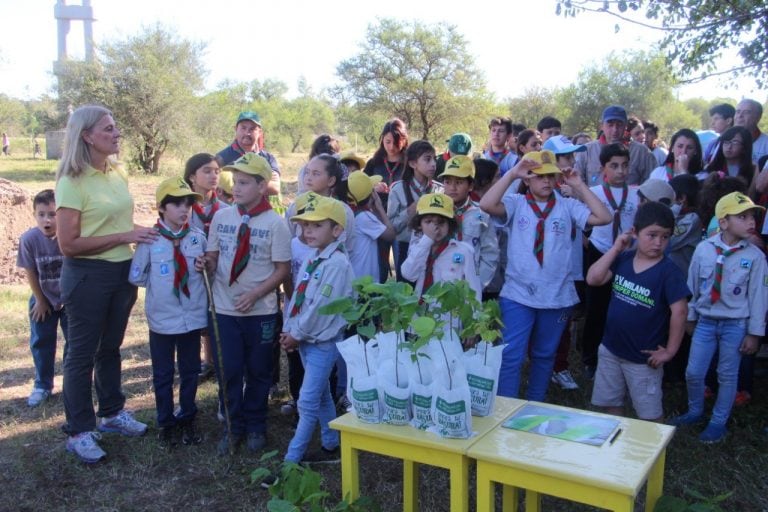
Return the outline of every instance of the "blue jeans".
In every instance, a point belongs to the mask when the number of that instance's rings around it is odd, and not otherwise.
[[[738,373],[741,356],[739,349],[747,332],[747,319],[720,320],[702,317],[698,321],[693,335],[686,374],[688,397],[688,413],[694,415],[702,415],[704,411],[704,399],[705,377],[716,348],[719,349],[717,369],[719,387],[715,404],[713,408],[711,422],[718,425],[725,425],[728,419],[736,396]]]
[[[526,396],[527,400],[543,401],[546,395],[560,338],[568,322],[572,308],[545,309],[531,308],[501,296],[500,301],[501,312],[504,325],[502,332],[504,347],[497,395],[511,397],[518,397],[522,370],[529,342],[531,345],[530,356],[529,377]]]
[[[152,364],[153,383],[157,414],[157,427],[169,427],[175,424],[193,420],[197,411],[195,402],[200,364],[200,329],[185,333],[170,335],[160,334],[149,330],[149,341]],[[174,416],[173,386],[175,365],[174,360],[178,360],[179,386],[179,402],[180,410],[177,416]]]
[[[125,398],[121,388],[121,356],[120,349],[131,311],[137,297],[137,288],[128,282],[131,260],[121,262],[65,257],[61,275],[61,297],[68,314],[68,327],[67,352],[64,362],[63,397],[66,420],[65,430],[70,436],[96,429],[96,416],[107,417],[118,413],[124,408]],[[96,388],[99,411],[94,413],[92,387]]]
[[[35,369],[34,388],[52,391],[54,382],[54,369],[58,326],[60,322],[65,341],[64,350],[64,357],[68,349],[66,344],[68,323],[65,308],[58,311],[50,310],[50,314],[42,321],[34,321],[31,316],[31,312],[36,302],[34,295],[29,299],[30,325],[30,348]]]
[[[329,428],[328,423],[336,417],[336,411],[330,388],[329,377],[338,357],[338,352],[334,342],[325,342],[320,344],[300,343],[299,350],[304,367],[304,376],[297,404],[299,419],[295,434],[289,444],[285,460],[297,463],[301,461],[312,438],[316,426],[319,422],[321,437],[321,445],[327,449],[335,449],[339,444],[339,436],[338,432]]]
[[[219,384],[219,399],[222,413],[228,410],[232,434],[239,435],[252,432],[266,434],[268,395],[272,380],[272,345],[275,333],[277,315],[234,316],[221,314],[216,314],[219,331],[223,364],[223,373],[220,365],[217,342],[211,317],[209,313],[209,329],[213,359]],[[226,386],[226,397],[224,395],[222,383]],[[227,399],[227,409],[223,405]]]

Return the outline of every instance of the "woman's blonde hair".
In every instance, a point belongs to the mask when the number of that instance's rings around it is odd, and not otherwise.
[[[57,169],[56,177],[58,181],[62,176],[77,177],[91,164],[91,157],[89,147],[83,139],[82,134],[90,130],[106,115],[112,115],[111,111],[104,107],[96,105],[87,105],[78,108],[71,114],[66,127],[62,156]]]

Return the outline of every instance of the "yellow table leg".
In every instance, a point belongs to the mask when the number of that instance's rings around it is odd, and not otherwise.
[[[516,487],[508,485],[502,485],[502,508],[503,512],[517,512],[518,507],[518,503],[519,491]]]
[[[482,461],[477,461],[477,512],[494,512],[494,484],[491,478],[491,472],[488,467]]]
[[[348,439],[345,439],[345,435],[343,431],[340,436],[341,446],[342,485],[342,494],[344,498],[351,502],[359,498],[359,463],[358,450],[353,447]]]
[[[645,507],[645,512],[652,512],[658,500],[663,492],[663,487],[665,459],[666,450],[663,450],[652,467],[648,478]]]
[[[526,512],[541,512],[541,498],[540,494],[529,489],[525,489],[526,503]]]
[[[419,490],[419,464],[410,460],[403,460],[403,466],[404,470],[403,477],[403,508],[404,512],[414,512],[419,510],[418,502]]]
[[[456,456],[450,463],[448,467],[450,474],[450,508],[451,512],[468,512],[469,476],[469,463],[467,458],[463,456]]]

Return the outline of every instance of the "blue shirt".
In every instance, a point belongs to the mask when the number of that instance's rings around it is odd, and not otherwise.
[[[645,350],[654,350],[660,345],[665,346],[668,338],[670,311],[670,305],[691,295],[682,272],[667,256],[651,267],[639,273],[634,272],[633,261],[636,251],[626,251],[618,256],[611,268],[614,274],[611,299],[609,305],[602,344],[616,356],[641,365],[647,363],[648,355],[641,352]]]

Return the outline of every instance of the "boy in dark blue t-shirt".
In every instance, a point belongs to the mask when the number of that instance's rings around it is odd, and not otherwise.
[[[649,201],[638,208],[631,232],[618,236],[614,244],[588,271],[587,284],[599,286],[612,280],[612,292],[603,339],[598,351],[598,362],[591,402],[612,414],[621,415],[627,388],[638,418],[645,420],[658,421],[663,420],[662,391],[663,364],[672,359],[679,347],[684,332],[689,292],[683,272],[664,254],[674,227],[674,216],[667,205]],[[636,249],[624,252],[630,245],[634,237],[637,241]]]

